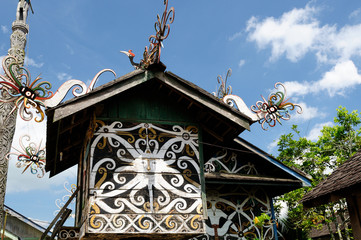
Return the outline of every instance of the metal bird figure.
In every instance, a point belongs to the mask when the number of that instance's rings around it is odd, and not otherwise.
[[[131,64],[135,69],[140,69],[141,67],[140,63],[135,63],[133,60],[135,56],[135,54],[131,51],[133,50],[128,50],[130,51],[119,51],[122,53],[128,56]]]

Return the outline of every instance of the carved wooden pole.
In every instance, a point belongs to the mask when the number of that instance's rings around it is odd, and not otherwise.
[[[8,162],[5,156],[10,152],[13,136],[15,131],[16,119],[17,111],[11,112],[15,105],[15,102],[0,102],[0,226],[2,226],[3,220],[3,213],[5,196],[7,179],[8,167]],[[25,57],[26,37],[28,31],[28,25],[26,24],[28,9],[29,11],[30,1],[24,0],[19,0],[17,10],[16,19],[11,26],[13,31],[10,38],[10,48],[7,55],[15,56],[18,62],[21,66],[24,64]],[[0,97],[3,99],[8,99],[10,97],[6,91],[0,91]],[[6,62],[6,64],[8,67],[11,62]]]

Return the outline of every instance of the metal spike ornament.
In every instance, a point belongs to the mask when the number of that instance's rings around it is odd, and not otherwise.
[[[0,97],[0,102],[7,102],[11,101],[15,102],[15,106],[12,110],[10,114],[15,111],[16,108],[19,108],[19,114],[23,120],[28,120],[32,119],[33,115],[29,108],[34,108],[39,115],[40,113],[40,118],[36,118],[35,121],[39,122],[43,121],[44,117],[44,111],[40,108],[45,106],[43,103],[44,100],[49,99],[53,96],[53,92],[49,91],[52,85],[48,82],[44,81],[39,81],[42,79],[38,76],[32,83],[30,74],[28,70],[20,65],[15,57],[9,55],[4,58],[2,64],[4,71],[4,75],[0,75],[1,80],[0,83],[0,90],[7,92],[11,97],[7,99],[1,99]],[[10,60],[12,63],[6,68],[6,62]],[[18,69],[23,73],[19,75],[16,69]]]
[[[23,173],[29,169],[32,174],[37,174],[38,179],[44,177],[45,171],[46,160],[45,155],[45,146],[41,149],[41,141],[39,145],[37,145],[33,142],[31,142],[31,138],[27,135],[20,136],[19,144],[22,150],[19,150],[13,147],[17,152],[11,152],[7,154],[8,161],[11,155],[15,155],[18,161],[15,165],[19,168],[24,168]]]
[[[232,87],[229,85],[228,87],[227,84],[228,77],[230,77],[232,73],[232,69],[230,67],[227,71],[227,73],[225,78],[224,81],[221,75],[219,75],[217,76],[217,80],[220,85],[218,89],[217,93],[213,92],[213,95],[220,99],[222,99],[226,96],[232,94]]]
[[[15,57],[9,55],[4,58],[2,64],[4,72],[4,76],[0,74],[0,91],[6,91],[10,97],[5,99],[0,97],[0,102],[15,102],[15,105],[10,114],[18,108],[19,110],[19,114],[23,120],[28,121],[34,118],[31,109],[34,109],[41,116],[35,119],[36,122],[43,122],[45,115],[42,108],[47,107],[55,107],[63,100],[69,91],[73,88],[72,92],[75,97],[83,95],[93,90],[94,86],[100,75],[106,72],[112,72],[116,78],[116,75],[114,71],[110,69],[105,69],[98,72],[92,80],[88,88],[85,83],[79,80],[69,80],[59,87],[55,94],[50,90],[51,86],[50,82],[44,81],[40,81],[41,79],[39,75],[32,83],[29,71],[20,65]],[[18,74],[18,70],[22,71],[22,74]],[[10,61],[8,68],[6,63]]]
[[[127,51],[119,51],[125,54],[129,57],[131,63],[135,69],[148,69],[149,66],[156,63],[160,63],[161,47],[163,46],[162,42],[169,36],[170,30],[170,24],[174,22],[175,12],[174,7],[171,7],[168,11],[168,0],[164,0],[165,9],[161,18],[157,13],[157,21],[154,25],[156,34],[149,37],[149,41],[150,43],[149,47],[145,47],[143,54],[143,59],[138,64],[133,61],[135,55],[132,52],[132,50]]]
[[[279,89],[280,85],[283,89],[283,91],[279,91],[270,94],[267,100],[261,95],[263,101],[257,101],[256,104],[251,106],[251,110],[257,114],[259,118],[259,122],[264,130],[267,130],[264,125],[266,123],[271,127],[275,126],[277,122],[282,125],[281,120],[288,120],[292,117],[289,112],[298,107],[297,113],[300,114],[302,113],[302,106],[287,101],[290,99],[286,99],[286,88],[282,83],[278,82],[274,85],[275,89]]]

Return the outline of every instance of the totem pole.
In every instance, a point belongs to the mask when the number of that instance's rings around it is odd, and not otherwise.
[[[16,104],[12,101],[7,102],[5,101],[0,101],[0,211],[0,227],[3,223],[3,213],[7,179],[8,167],[8,161],[6,157],[10,150],[15,130],[17,111],[12,111]],[[10,38],[10,48],[8,51],[8,55],[15,57],[20,66],[23,66],[25,59],[26,38],[29,28],[29,27],[26,23],[29,7],[33,13],[30,0],[19,0],[17,8],[16,19],[12,25],[13,32]],[[0,97],[4,100],[12,98],[7,91],[0,91]],[[8,65],[12,64],[11,59],[4,64]],[[20,69],[16,74],[21,74]]]

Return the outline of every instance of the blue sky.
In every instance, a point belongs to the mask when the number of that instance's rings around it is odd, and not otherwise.
[[[268,152],[277,155],[276,141],[281,134],[289,133],[293,123],[299,125],[301,135],[316,140],[322,125],[331,125],[338,106],[343,105],[350,111],[361,107],[361,5],[359,1],[326,0],[308,1],[265,0],[249,1],[230,0],[226,1],[185,0],[179,1],[169,0],[169,6],[175,7],[175,20],[171,27],[170,36],[165,40],[161,58],[168,70],[194,83],[210,92],[215,92],[217,85],[217,75],[225,76],[228,68],[232,68],[233,73],[227,82],[232,86],[233,94],[240,96],[249,107],[269,94],[276,82],[282,82],[286,85],[291,102],[300,103],[305,111],[302,115],[292,116],[291,120],[266,131],[262,130],[258,123],[252,124],[250,132],[244,132],[240,136]],[[119,77],[133,70],[126,56],[118,51],[132,49],[136,55],[135,60],[139,62],[145,46],[149,45],[148,36],[154,33],[154,25],[157,13],[161,14],[164,9],[162,0],[117,1],[113,0],[103,1],[87,0],[39,1],[33,0],[34,15],[29,15],[30,32],[28,37],[26,66],[35,78],[40,73],[44,80],[51,82],[55,91],[65,80],[76,79],[89,82],[97,72],[105,68],[112,68]],[[33,218],[51,221],[53,213],[56,209],[55,200],[66,194],[63,185],[66,180],[75,184],[76,168],[51,179],[46,178],[38,179],[29,173],[20,174],[22,170],[15,168],[15,161],[10,161],[6,204],[25,215]],[[0,6],[0,56],[6,55],[10,44],[11,24],[15,19],[17,0],[2,0]],[[38,140],[43,138],[44,126],[18,121],[17,138],[22,134],[31,134]],[[101,77],[96,86],[114,79],[110,73]]]

